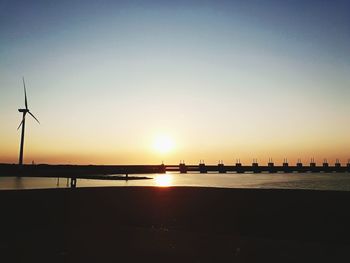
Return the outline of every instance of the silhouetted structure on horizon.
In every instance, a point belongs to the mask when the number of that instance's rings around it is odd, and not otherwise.
[[[313,157],[309,166],[305,166],[299,158],[295,166],[289,164],[287,160],[288,159],[284,159],[282,165],[276,165],[273,161],[271,157],[266,165],[259,165],[258,160],[254,158],[251,165],[243,165],[238,159],[234,165],[225,165],[221,159],[217,165],[207,165],[202,159],[198,165],[186,165],[183,160],[179,165],[165,165],[165,170],[167,171],[185,173],[193,172],[206,173],[210,172],[215,173],[295,173],[304,173],[313,172],[315,173],[350,172],[350,161],[345,165],[347,166],[342,166],[338,158],[333,166],[329,166],[328,162],[324,161],[323,165],[318,167]]]
[[[22,120],[20,124],[17,129],[18,130],[22,125],[21,139],[19,157],[19,165],[22,165],[23,163],[23,155],[24,145],[25,127],[25,121],[26,115],[27,113],[33,117],[38,123],[40,123],[36,117],[29,111],[28,107],[26,91],[24,77],[22,78],[23,82],[25,99],[25,109],[18,109],[18,111],[22,113]]]

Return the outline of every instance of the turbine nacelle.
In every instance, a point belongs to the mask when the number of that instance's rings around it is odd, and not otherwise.
[[[40,123],[36,117],[29,111],[28,106],[26,90],[25,84],[24,77],[22,78],[23,82],[24,91],[25,99],[25,109],[18,109],[19,112],[23,113],[23,117],[21,122],[17,129],[18,130],[24,123],[27,112],[30,115],[40,124]]]

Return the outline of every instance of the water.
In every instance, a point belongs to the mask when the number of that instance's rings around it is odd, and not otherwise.
[[[190,174],[168,173],[166,174],[155,174],[139,175],[154,178],[147,180],[123,181],[92,180],[82,179],[77,179],[77,187],[126,186],[156,186],[160,187],[183,186],[221,187],[226,188],[255,188],[278,189],[302,189],[325,190],[331,190],[350,191],[350,173],[311,173],[299,174],[295,173],[291,174],[219,174],[200,174],[196,173]],[[0,177],[0,189],[27,189],[50,188],[67,188],[67,179],[61,178],[58,182],[57,178],[26,178]]]

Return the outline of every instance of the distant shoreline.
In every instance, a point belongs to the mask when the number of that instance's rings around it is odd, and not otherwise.
[[[46,164],[32,165],[0,164],[0,176],[25,177],[35,177],[58,178],[92,179],[101,180],[136,180],[151,179],[153,178],[142,176],[130,176],[130,174],[141,174],[164,173],[157,168],[159,167],[138,165],[124,166],[93,165],[50,165]]]
[[[172,172],[188,173],[192,172],[205,173],[213,172],[222,173],[304,173],[350,173],[350,162],[346,166],[336,163],[332,167],[327,163],[323,163],[322,166],[318,166],[314,163],[310,163],[310,166],[305,166],[301,163],[299,163],[295,166],[291,166],[286,162],[282,166],[278,166],[273,163],[270,163],[266,166],[262,166],[257,163],[254,163],[250,166],[245,166],[239,163],[235,165],[224,165],[222,162],[217,165],[206,165],[203,163],[196,165],[188,165],[181,163],[177,165],[162,164],[160,165],[50,165],[46,164],[30,165],[0,164],[0,176],[28,176],[59,177],[66,177],[70,178],[74,177],[88,179],[92,176],[101,176],[101,179],[109,179],[102,177],[106,175],[115,175],[144,174],[148,174]]]

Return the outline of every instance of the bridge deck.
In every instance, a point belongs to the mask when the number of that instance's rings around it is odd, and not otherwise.
[[[172,165],[170,166],[166,166],[166,171],[176,171],[185,173],[188,172],[196,172],[205,173],[209,172],[228,173],[226,172],[241,173],[275,173],[279,172],[290,173],[296,172],[303,173],[311,172],[316,173],[328,173],[337,172],[339,173],[350,172],[350,166],[330,166],[326,167],[322,166],[239,166],[233,165],[231,166],[217,165]]]

